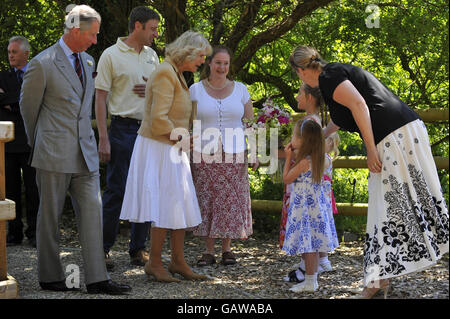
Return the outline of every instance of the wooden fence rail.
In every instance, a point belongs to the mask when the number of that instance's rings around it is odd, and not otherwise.
[[[429,109],[416,109],[414,110],[420,117],[424,122],[432,122],[449,121],[449,109],[447,108],[431,108]],[[294,113],[292,114],[294,121],[295,121],[302,118],[306,114],[304,113]]]
[[[367,212],[368,204],[366,203],[336,203],[338,209],[339,215],[346,216],[366,216]],[[257,200],[253,199],[251,202],[251,207],[253,211],[259,211],[271,213],[277,212],[281,213],[282,207],[282,201],[272,200]]]
[[[335,169],[344,168],[348,168],[359,169],[363,168],[367,169],[367,156],[338,156],[333,162],[333,168]],[[449,157],[434,156],[434,159],[437,169],[442,169],[449,170]]]

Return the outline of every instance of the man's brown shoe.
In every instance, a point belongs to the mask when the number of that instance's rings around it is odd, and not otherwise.
[[[149,253],[144,250],[139,250],[139,251],[130,256],[130,261],[132,265],[140,266],[144,266],[149,260]]]

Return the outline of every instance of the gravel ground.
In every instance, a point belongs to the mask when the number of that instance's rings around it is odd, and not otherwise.
[[[197,272],[211,276],[211,280],[200,282],[183,281],[179,283],[160,283],[148,278],[145,274],[142,267],[132,266],[129,261],[127,236],[120,234],[110,254],[116,265],[115,269],[110,275],[114,281],[130,284],[133,288],[131,293],[125,296],[91,295],[86,293],[83,278],[83,271],[81,266],[81,291],[60,293],[41,290],[37,280],[37,250],[26,245],[7,247],[8,271],[19,283],[19,298],[30,299],[103,299],[107,298],[122,299],[245,299],[336,299],[352,297],[351,289],[359,287],[362,277],[363,243],[359,241],[341,243],[341,246],[329,256],[334,271],[319,275],[319,290],[315,293],[296,294],[288,290],[292,284],[283,282],[282,278],[298,263],[298,258],[284,255],[278,248],[276,234],[262,238],[254,237],[244,241],[233,241],[233,247],[239,263],[226,267],[220,264],[201,268],[196,266],[196,261],[200,256],[203,249],[203,241],[187,233],[185,253],[187,262]],[[389,295],[390,299],[449,299],[449,271],[447,254],[438,264],[424,271],[394,279],[392,283],[393,289]],[[82,264],[81,251],[77,238],[77,234],[65,217],[63,218],[61,256],[63,267],[72,264]],[[163,256],[168,264],[170,252],[166,244]],[[216,246],[216,251],[220,251],[219,242]]]

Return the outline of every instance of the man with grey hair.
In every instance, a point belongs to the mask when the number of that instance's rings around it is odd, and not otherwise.
[[[38,277],[41,288],[45,290],[64,291],[79,289],[79,281],[66,279],[61,263],[59,253],[60,230],[59,223],[63,209],[66,193],[69,193],[76,216],[84,265],[84,277],[88,293],[102,293],[120,295],[132,289],[126,285],[120,285],[110,280],[105,266],[102,242],[102,208],[100,191],[98,155],[95,137],[91,125],[91,116],[95,71],[94,59],[84,51],[97,42],[97,36],[100,26],[100,18],[96,10],[84,5],[73,8],[66,18],[65,25],[66,31],[56,44],[43,51],[30,61],[21,90],[20,108],[24,121],[29,144],[31,148],[31,165],[36,168],[36,177],[40,199],[37,227]]]
[[[29,165],[28,160],[30,153],[30,148],[28,145],[23,120],[20,113],[19,101],[20,93],[20,89],[23,79],[23,74],[27,69],[30,50],[30,46],[27,39],[22,36],[14,36],[9,40],[8,51],[8,57],[11,69],[0,72],[0,121],[12,121],[14,124],[14,133],[15,139],[5,144],[5,173],[6,197],[15,202],[16,219],[8,221],[7,245],[17,245],[21,244],[24,236],[23,232],[22,211],[22,175],[25,191],[26,213],[27,228],[25,233],[31,246],[36,247],[36,221],[39,204],[39,197],[36,184],[35,169]]]

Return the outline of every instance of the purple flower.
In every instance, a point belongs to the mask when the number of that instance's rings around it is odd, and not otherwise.
[[[289,122],[289,118],[288,118],[284,116],[280,116],[279,115],[278,120],[280,123],[281,124],[288,124]]]
[[[264,115],[259,116],[258,121],[257,119],[257,123],[266,123],[266,122],[268,118],[267,116],[263,114]]]
[[[278,109],[274,109],[270,114],[271,117],[275,117],[276,114],[277,116],[280,112]]]

